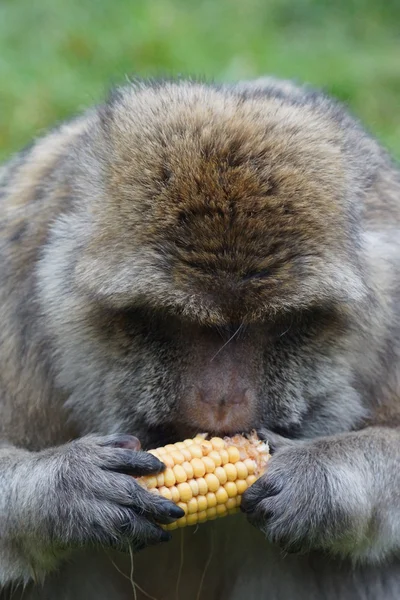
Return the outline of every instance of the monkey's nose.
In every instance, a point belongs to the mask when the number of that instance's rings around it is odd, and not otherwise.
[[[198,390],[197,399],[203,403],[215,407],[225,406],[227,407],[235,405],[247,404],[249,402],[251,394],[248,388],[228,390],[222,392],[219,390],[203,388]]]

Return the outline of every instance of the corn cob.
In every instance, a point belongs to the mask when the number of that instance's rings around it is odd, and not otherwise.
[[[138,482],[153,493],[159,494],[174,502],[184,510],[185,516],[164,528],[170,530],[203,522],[238,512],[242,494],[263,473],[270,458],[268,444],[259,440],[254,432],[249,438],[239,435],[228,438],[213,437],[209,441],[206,434],[199,434],[194,438],[148,451],[167,465],[165,471],[156,476],[146,476],[138,478]]]

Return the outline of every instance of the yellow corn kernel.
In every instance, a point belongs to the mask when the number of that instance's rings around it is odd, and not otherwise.
[[[257,480],[257,476],[255,475],[249,475],[246,479],[248,486],[249,487]]]
[[[136,479],[153,494],[159,494],[181,507],[186,515],[169,525],[162,525],[166,529],[171,530],[199,523],[238,512],[243,494],[265,470],[269,459],[268,445],[260,441],[254,433],[248,438],[238,435],[231,438],[212,437],[209,441],[203,433],[193,438],[150,451],[166,464],[166,470],[156,476],[147,476]]]
[[[193,497],[187,502],[187,510],[188,514],[198,513],[198,503],[197,498]]]
[[[229,498],[228,494],[225,488],[221,486],[216,492],[215,494],[217,501],[218,504],[223,504],[227,502]]]
[[[230,498],[236,497],[238,495],[237,488],[235,482],[231,481],[228,481],[225,485],[224,483],[224,488]]]
[[[186,524],[189,525],[196,525],[198,522],[198,513],[196,512],[197,513],[192,513],[187,515],[186,520]]]
[[[211,507],[206,510],[207,518],[209,520],[211,520],[217,517],[217,512],[216,507]]]
[[[169,488],[172,496],[172,501],[176,503],[179,502],[180,496],[179,497],[179,492],[176,486],[174,485]]]
[[[207,506],[207,499],[205,495],[199,495],[198,497],[197,495],[198,511],[200,512],[206,510]]]
[[[206,473],[213,473],[215,470],[215,462],[208,456],[206,456],[201,459],[206,469]]]
[[[217,499],[215,493],[211,492],[208,492],[206,496],[207,506],[208,507],[215,507],[217,504]]]
[[[161,447],[161,451],[162,449],[167,453],[173,452],[177,449],[176,448],[175,444],[168,444],[162,448]],[[160,451],[160,449],[157,450]]]
[[[157,477],[153,476],[149,476],[147,479],[146,484],[147,489],[151,490],[152,488],[156,488],[157,486]]]
[[[215,465],[215,467],[218,467],[222,464],[222,460],[219,452],[215,450],[214,450],[209,453],[208,458],[212,459]]]
[[[212,437],[210,441],[212,445],[215,450],[220,450],[225,448],[226,446],[226,444],[224,440],[218,437]]]
[[[226,449],[224,448],[220,450],[220,453],[222,465],[226,465],[229,461],[229,455]]]
[[[213,450],[213,446],[211,442],[212,441],[204,440],[206,439],[202,440],[200,445],[201,445],[203,451],[203,455],[207,455]]]
[[[217,476],[215,474],[211,473],[207,473],[204,478],[207,484],[208,489],[210,492],[214,492],[220,487],[220,483]]]
[[[194,475],[194,469],[190,462],[186,461],[184,462],[183,462],[181,466],[185,470],[187,477],[188,480],[193,479]]]
[[[176,484],[176,477],[174,472],[172,468],[168,467],[167,467],[163,473],[164,477],[164,484],[166,487],[170,487]]]
[[[172,501],[172,496],[171,489],[165,486],[161,486],[159,489],[159,493],[165,498]]]
[[[234,464],[240,460],[240,453],[238,448],[234,446],[229,446],[227,449],[228,454],[230,462]]]
[[[181,465],[185,460],[185,458],[182,452],[181,453],[178,449],[170,453],[170,456],[173,458],[175,465]]]
[[[162,463],[163,461],[165,465],[170,468],[174,467],[175,463],[172,456],[170,454],[166,453],[165,454],[160,456],[160,461],[162,458]]]
[[[202,477],[196,479],[198,486],[200,496],[201,495],[205,495],[208,491],[208,487],[206,482],[204,478]]]
[[[237,507],[236,502],[236,497],[230,497],[225,504],[225,505],[228,510]]]
[[[176,523],[178,527],[183,527],[187,525],[187,517],[185,516],[177,520]],[[165,527],[169,529],[170,529],[171,525],[169,525]]]
[[[218,505],[217,505],[216,509],[217,515],[221,516],[226,514],[227,510],[226,506],[222,504]]]
[[[179,464],[178,464],[173,467],[173,470],[177,483],[181,483],[187,481],[187,475],[185,469]]]
[[[227,476],[227,478],[230,481],[234,481],[238,479],[237,471],[235,465],[229,463],[223,466]]]
[[[196,479],[191,479],[187,481],[190,486],[192,491],[193,496],[196,497],[199,495],[199,487],[198,483]]]
[[[164,486],[164,475],[165,474],[161,473],[156,476],[157,481],[157,487],[159,488],[163,486]]]
[[[201,459],[196,457],[192,459],[191,464],[193,468],[194,472],[194,477],[199,478],[203,477],[206,471],[206,467]]]
[[[202,458],[203,456],[203,451],[200,445],[198,444],[193,444],[187,448],[193,458]]]
[[[185,461],[191,461],[192,457],[192,456],[188,448],[184,447],[185,448],[180,448],[180,451],[181,453],[184,457]]]
[[[247,481],[239,479],[236,482],[237,493],[241,496],[248,487]]]
[[[182,502],[186,502],[190,500],[193,497],[192,492],[190,485],[186,482],[182,482],[184,483],[178,483],[177,488]]]
[[[249,474],[246,466],[242,461],[238,461],[235,465],[236,471],[237,471],[237,475],[239,479],[246,479]]]
[[[184,449],[186,446],[185,442],[176,442],[174,445],[177,449],[181,451],[183,447]]]
[[[214,473],[218,478],[221,485],[223,485],[227,480],[227,475],[225,470],[223,467],[217,466],[214,472]]]
[[[256,464],[254,460],[250,459],[245,459],[243,462],[243,463],[246,467],[248,471],[248,474],[251,475],[255,472],[256,466]]]

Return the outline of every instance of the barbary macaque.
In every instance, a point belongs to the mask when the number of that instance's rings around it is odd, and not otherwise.
[[[6,163],[0,171],[0,302],[2,318],[0,340],[0,596],[35,600],[128,600],[135,598],[234,600],[399,600],[400,590],[400,172],[388,155],[345,109],[319,92],[270,78],[231,85],[214,85],[192,81],[135,81],[114,91],[105,103],[54,129]],[[255,431],[270,443],[273,453],[267,471],[243,496],[241,514],[170,534],[161,527],[183,515],[180,507],[143,489],[132,476],[161,472],[163,464],[145,450],[204,432],[222,435]]]

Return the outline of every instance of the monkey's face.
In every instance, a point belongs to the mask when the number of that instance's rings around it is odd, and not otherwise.
[[[362,298],[363,288],[353,241],[356,231],[348,204],[348,176],[342,154],[342,141],[339,129],[304,107],[288,106],[275,99],[260,98],[252,99],[195,86],[184,88],[172,85],[163,89],[125,93],[103,112],[95,153],[97,161],[82,166],[96,181],[90,206],[81,209],[90,224],[81,235],[79,256],[74,267],[74,286],[86,300],[79,343],[76,347],[88,391],[109,399],[115,419],[126,428],[132,423],[145,428],[173,427],[180,436],[198,431],[230,433],[264,426],[298,433],[337,430],[358,415],[360,403],[353,382],[352,305]],[[78,368],[75,382],[83,382]],[[345,406],[347,417],[340,413]]]

